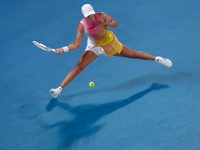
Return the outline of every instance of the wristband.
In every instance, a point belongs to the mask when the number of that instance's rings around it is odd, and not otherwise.
[[[64,47],[61,48],[65,51],[63,52],[68,52],[69,50],[68,46],[66,46]]]

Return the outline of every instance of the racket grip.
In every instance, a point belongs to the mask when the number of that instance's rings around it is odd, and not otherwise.
[[[51,51],[55,53],[55,49],[51,49]]]

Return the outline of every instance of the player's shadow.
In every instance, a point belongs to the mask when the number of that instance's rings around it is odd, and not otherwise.
[[[52,111],[55,107],[59,107],[64,110],[67,111],[74,116],[73,119],[55,123],[55,124],[48,125],[44,126],[49,129],[57,127],[59,127],[59,135],[62,140],[61,141],[58,146],[59,148],[63,148],[67,149],[73,145],[74,143],[83,138],[85,138],[95,134],[96,133],[103,127],[103,125],[97,123],[100,119],[116,111],[117,110],[122,108],[140,99],[140,98],[153,91],[162,89],[169,88],[169,86],[164,84],[159,84],[155,83],[151,85],[151,86],[144,90],[135,94],[128,98],[120,100],[97,105],[95,104],[87,104],[76,106],[75,107],[63,102],[61,102],[57,99],[51,99],[49,103],[46,107],[47,111]]]
[[[165,81],[166,82],[171,82],[182,83],[186,81],[190,78],[191,78],[192,74],[191,74],[187,72],[177,72],[168,74],[159,75],[161,74],[157,75],[153,74],[154,75],[149,75],[141,76],[125,82],[123,83],[118,84],[118,85],[101,88],[94,88],[94,89],[81,92],[73,93],[74,94],[69,94],[66,96],[61,96],[62,99],[69,100],[73,98],[74,97],[83,95],[92,94],[100,92],[121,91],[122,89],[125,90],[129,90],[135,88],[133,87],[137,87],[137,88],[142,85],[146,85],[152,82],[157,82],[157,83]]]

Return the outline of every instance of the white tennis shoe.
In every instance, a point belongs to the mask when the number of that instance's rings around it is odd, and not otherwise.
[[[155,61],[167,67],[172,67],[173,64],[171,60],[166,58],[162,58],[161,56],[157,56],[155,59]]]
[[[63,88],[60,87],[56,88],[55,89],[53,88],[49,90],[50,93],[54,98],[59,97],[57,96],[61,93],[62,89]]]

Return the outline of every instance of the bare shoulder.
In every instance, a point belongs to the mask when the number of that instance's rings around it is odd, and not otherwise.
[[[84,25],[81,23],[79,23],[77,27],[77,31],[80,32],[84,32]]]

